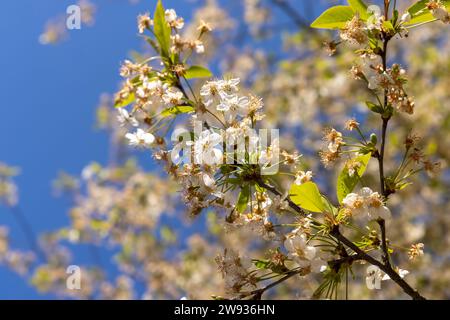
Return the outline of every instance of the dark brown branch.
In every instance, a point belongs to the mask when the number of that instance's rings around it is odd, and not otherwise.
[[[379,171],[380,183],[380,190],[384,200],[387,200],[390,194],[391,194],[391,190],[386,187],[384,168],[384,163],[387,131],[388,125],[391,115],[388,111],[388,90],[384,88],[384,104],[383,106],[384,114],[382,114],[382,123],[381,142],[380,151],[378,154]],[[384,219],[380,218],[377,221],[380,227],[382,237],[381,242],[381,247],[383,255],[383,259],[384,265],[392,269],[390,265],[390,261],[389,254],[386,237],[386,232],[385,223]],[[387,53],[388,45],[390,38],[387,34],[383,32],[382,34],[383,40],[383,49],[381,53],[382,62],[383,66],[383,72],[387,72]],[[390,0],[384,0],[385,8],[385,20],[388,20],[389,12]]]
[[[349,248],[354,251],[358,260],[363,260],[378,267],[383,271],[398,285],[403,289],[403,291],[415,300],[424,300],[426,299],[415,290],[404,280],[403,280],[395,270],[393,270],[389,263],[385,264],[377,260],[365,252],[357,246],[350,240],[340,233],[339,227],[337,224],[330,233],[332,236]],[[264,182],[262,178],[257,181],[260,186],[281,197],[283,195],[276,188]],[[305,211],[297,205],[287,195],[286,199],[290,207],[298,213],[305,215]],[[270,288],[282,282],[287,279],[282,278],[270,285]],[[384,243],[386,244],[385,234],[382,230],[384,234]],[[263,292],[268,290],[263,288]]]
[[[383,255],[383,261],[386,266],[390,266],[390,262],[388,249],[387,244],[386,235],[385,220],[380,218],[377,221],[380,227],[381,233],[381,243]]]
[[[398,285],[402,288],[404,292],[413,298],[413,300],[424,300],[426,299],[422,296],[415,290],[402,278],[400,276],[390,265],[386,265],[380,262],[365,252],[344,236],[340,233],[339,226],[335,226],[331,231],[331,235],[344,244],[352,250],[357,254],[364,260],[378,267],[384,272]]]

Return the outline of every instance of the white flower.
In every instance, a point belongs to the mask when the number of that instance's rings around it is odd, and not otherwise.
[[[236,78],[234,79],[224,80],[208,81],[203,85],[200,91],[200,95],[204,98],[204,102],[207,106],[211,105],[215,99],[221,98],[224,94],[229,95],[236,93],[238,90],[238,86],[240,79]]]
[[[232,79],[222,80],[221,83],[221,90],[220,88],[221,93],[231,94],[235,93],[239,90],[238,86],[240,82],[240,79],[238,78],[234,78]]]
[[[222,158],[223,154],[221,149],[222,145],[222,137],[220,134],[213,132],[209,130],[204,130],[200,135],[194,145],[194,158],[196,164],[202,164],[204,163],[208,165],[218,164],[222,163]]]
[[[311,181],[312,177],[313,176],[312,171],[308,171],[304,172],[305,171],[300,171],[296,173],[295,178],[296,176],[295,183],[295,184],[300,185],[306,182]]]
[[[205,103],[207,106],[211,104],[212,103],[214,99],[219,97],[220,83],[220,81],[208,81],[201,87],[200,92],[200,94],[203,98]]]
[[[271,198],[265,193],[257,193],[255,192],[253,196],[254,199],[258,199],[256,200],[251,202],[251,207],[253,208],[257,208],[260,210],[265,210],[269,208],[272,204],[273,203]]]
[[[342,203],[345,207],[351,211],[352,215],[358,215],[362,214],[366,211],[364,199],[363,197],[355,193],[350,193],[343,199]]]
[[[165,19],[168,24],[172,27],[176,28],[177,29],[182,29],[184,25],[184,19],[180,17],[178,17],[175,10],[173,9],[167,9],[165,12]]]
[[[198,40],[196,41],[195,42],[195,49],[196,53],[200,54],[204,53],[205,50],[203,42],[199,40]]]
[[[165,12],[165,18],[166,22],[170,23],[174,22],[177,18],[177,14],[175,10],[173,9],[166,9]]]
[[[376,219],[381,218],[386,220],[390,218],[391,216],[390,209],[385,206],[384,205],[381,195],[377,192],[372,192],[370,195],[366,196],[366,200],[368,209],[368,214],[370,219]],[[371,191],[369,188],[365,188],[368,189]]]
[[[204,185],[208,188],[210,189],[214,189],[215,184],[215,180],[211,174],[206,173],[202,173],[202,177]]]
[[[183,128],[176,128],[173,132],[171,137],[171,141],[175,144],[171,152],[171,159],[173,163],[178,165],[183,162],[187,163],[191,163],[191,146],[195,143],[191,139],[190,132]]]
[[[258,164],[262,166],[266,166],[275,164],[278,162],[279,158],[280,151],[279,144],[279,138],[278,140],[277,138],[272,141],[270,146],[265,150],[261,150],[260,154],[259,155]],[[259,140],[259,136],[254,136],[254,139],[250,139],[249,144],[249,149],[251,148],[252,144],[255,145],[257,144]]]
[[[403,14],[400,20],[401,20],[402,23],[406,23],[410,21],[411,19],[411,14],[408,12],[407,12]]]
[[[165,83],[164,86],[160,80],[151,80],[147,77],[141,77],[142,83],[142,85],[137,88],[136,93],[137,98],[144,100],[149,104],[153,104],[153,101],[149,99],[155,99],[156,97],[158,101],[159,101],[164,92],[164,88],[165,89],[167,85]]]
[[[289,209],[289,204],[287,200],[285,200],[285,197],[282,197],[278,195],[274,197],[272,205],[275,211],[285,211]]]
[[[143,80],[143,82],[142,86],[151,93],[151,95],[155,94],[159,94],[162,93],[164,87],[162,82],[159,80],[151,80],[147,77],[141,80]]]
[[[381,30],[381,27],[384,21],[384,17],[379,10],[371,10],[373,14],[368,18],[367,23],[367,29],[370,30]]]
[[[125,108],[119,108],[118,110],[117,108],[119,115],[118,113],[117,118],[120,124],[120,126],[124,126],[128,124],[132,126],[137,127],[139,124],[137,120],[134,116],[131,116]]]
[[[381,195],[377,192],[373,192],[370,188],[364,187],[366,188],[362,188],[358,194],[354,193],[350,193],[343,199],[342,203],[345,208],[349,209],[352,215],[367,214],[370,220],[374,220],[380,218],[387,220],[391,217],[391,213],[389,209],[384,204]]]
[[[284,246],[288,252],[288,256],[294,260],[301,268],[305,268],[310,267],[312,272],[323,272],[326,268],[326,262],[321,259],[317,255],[317,249],[313,246],[308,245],[306,235],[302,233],[294,231],[294,233],[288,236],[284,242]]]
[[[174,87],[169,87],[171,88],[168,88],[162,97],[163,101],[168,105],[175,106],[179,105],[183,102],[182,100],[184,96],[182,92],[178,89]]]
[[[223,112],[226,122],[232,122],[237,114],[244,116],[248,114],[249,102],[248,97],[239,97],[236,95],[229,95],[225,94],[221,94],[222,98],[219,105],[217,106],[217,110]]]
[[[155,140],[155,138],[153,134],[145,132],[145,131],[139,128],[138,128],[136,132],[134,133],[128,133],[124,136],[129,140],[129,145],[133,146],[142,147],[149,147]]]
[[[149,27],[153,25],[153,21],[150,17],[148,13],[141,15],[138,16],[138,29],[140,34],[144,33],[145,29],[151,28]]]

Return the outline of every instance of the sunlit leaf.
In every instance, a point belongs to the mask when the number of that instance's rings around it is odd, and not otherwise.
[[[134,102],[135,101],[135,97],[134,93],[130,93],[126,99],[119,101],[116,103],[115,103],[114,107],[119,108],[124,107]]]
[[[405,23],[405,26],[410,26],[414,25],[429,22],[437,20],[427,8],[426,5],[429,1],[430,0],[420,0],[408,8],[408,13],[409,12],[411,16],[411,20],[409,22]],[[444,4],[448,11],[449,9],[450,11],[450,0],[442,0],[441,3]]]
[[[188,105],[186,106],[176,106],[167,108],[161,112],[161,116],[163,117],[167,117],[175,115],[187,113],[191,113],[195,111],[193,107]]]
[[[243,213],[246,209],[247,208],[250,197],[250,186],[244,186],[241,190],[241,191],[239,195],[238,202],[236,206],[236,208],[239,213]]]
[[[184,77],[187,79],[202,78],[206,78],[211,77],[214,75],[208,69],[200,66],[190,66],[186,71]]]
[[[316,184],[312,182],[307,182],[300,185],[292,184],[290,191],[290,197],[293,202],[302,208],[309,211],[314,212],[322,212],[327,211],[327,206],[325,201],[320,193],[318,188]]]
[[[158,0],[155,11],[154,16],[154,32],[159,44],[161,51],[161,56],[168,58],[169,56],[170,41],[171,29],[165,19],[165,11],[163,6],[160,0]]]
[[[366,20],[369,16],[369,14],[367,10],[368,7],[367,6],[362,0],[347,0],[348,3],[355,12],[358,12],[361,19]]]
[[[350,21],[355,15],[354,10],[349,6],[335,6],[328,9],[319,16],[311,25],[312,28],[327,29],[339,29],[345,27],[346,22]]]

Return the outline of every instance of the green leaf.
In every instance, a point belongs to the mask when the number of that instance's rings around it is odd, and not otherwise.
[[[359,17],[364,20],[367,20],[369,16],[369,14],[367,10],[368,7],[367,6],[362,0],[347,0],[348,3],[354,11],[359,13]]]
[[[263,269],[270,270],[273,272],[279,274],[286,272],[288,269],[282,264],[276,264],[272,262],[269,260],[264,260],[254,259],[252,260],[257,269]]]
[[[418,14],[420,10],[426,9],[426,3],[429,1],[427,0],[420,0],[408,8],[407,10],[411,15],[413,17]]]
[[[383,25],[384,30],[391,34],[394,34],[395,33],[395,29],[391,22],[392,21],[385,21],[384,20]]]
[[[354,160],[359,162],[361,164],[356,173],[352,176],[350,176],[346,167],[340,172],[337,182],[337,197],[340,204],[342,201],[348,194],[352,192],[355,187],[366,170],[368,164],[372,155],[369,153],[367,154],[358,156]]]
[[[401,183],[396,186],[398,190],[402,190],[408,186],[413,184],[410,182],[403,182],[405,183]]]
[[[134,102],[135,101],[135,97],[134,93],[130,93],[127,99],[121,101],[117,103],[115,103],[114,107],[119,108],[124,107]]]
[[[354,13],[353,9],[349,6],[335,6],[328,9],[319,16],[311,25],[312,28],[327,29],[339,29],[345,27],[346,22],[350,21],[354,17]]]
[[[327,205],[325,201],[320,193],[318,188],[316,184],[312,182],[307,182],[300,185],[292,184],[290,191],[290,197],[293,202],[302,208],[309,211],[314,212],[322,212],[327,211]]]
[[[239,195],[238,202],[236,206],[236,210],[237,209],[239,213],[243,213],[246,209],[247,208],[250,197],[250,186],[247,185],[242,188],[240,193]]]
[[[164,118],[164,117],[168,117],[174,115],[182,114],[187,113],[191,113],[195,111],[195,109],[191,106],[185,105],[187,106],[176,106],[167,108],[161,112],[161,116]]]
[[[256,260],[253,260],[254,265],[259,269],[268,269],[271,262],[268,260],[260,260],[254,259]]]
[[[163,6],[160,0],[158,0],[155,11],[154,16],[154,32],[159,44],[161,51],[161,56],[165,58],[169,58],[170,38],[171,33],[171,29],[165,19],[165,11]]]
[[[200,66],[192,66],[187,69],[185,75],[183,76],[187,79],[202,78],[212,77],[214,75],[208,69]]]
[[[411,16],[411,20],[407,23],[403,24],[406,26],[411,26],[417,24],[429,22],[434,21],[436,20],[430,11],[426,8],[426,4],[430,1],[428,0],[420,0],[414,4],[410,7],[409,7],[407,11],[409,12]],[[450,10],[450,0],[442,0],[441,3],[443,3],[447,9],[448,10]]]
[[[376,104],[369,101],[366,101],[366,104],[370,111],[371,110],[373,112],[381,114],[382,112],[383,114],[383,108],[380,106]]]

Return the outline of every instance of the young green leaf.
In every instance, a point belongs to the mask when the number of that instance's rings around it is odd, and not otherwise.
[[[160,0],[158,0],[155,11],[154,16],[154,32],[159,44],[161,51],[161,56],[164,58],[168,58],[169,56],[170,41],[171,29],[165,19],[165,11],[163,6]]]
[[[293,202],[302,208],[309,211],[314,212],[322,212],[327,211],[327,206],[326,202],[323,198],[316,184],[312,182],[307,182],[300,185],[292,184],[290,191],[290,197]]]
[[[418,14],[423,10],[426,9],[426,3],[429,1],[427,0],[420,0],[408,8],[407,10],[411,15],[413,17]]]
[[[134,93],[130,93],[128,97],[125,99],[116,103],[115,103],[114,107],[119,108],[124,107],[134,102],[135,101],[135,97]]]
[[[254,265],[259,269],[268,269],[270,264],[272,263],[268,260],[260,260],[254,259],[256,260],[253,260]]]
[[[206,68],[199,66],[190,66],[186,71],[184,77],[187,79],[201,78],[205,78],[212,77],[212,73]]]
[[[414,4],[410,7],[409,7],[407,11],[409,12],[411,16],[411,20],[409,22],[405,23],[405,26],[410,26],[414,25],[429,22],[437,20],[427,8],[426,5],[429,1],[430,0],[420,0]],[[446,10],[450,10],[450,0],[441,0],[441,3],[448,9]]]
[[[344,28],[347,22],[351,20],[355,16],[353,9],[349,6],[335,6],[328,9],[319,16],[311,25],[312,28],[327,29],[337,29]]]
[[[361,0],[347,0],[348,3],[354,11],[359,13],[359,17],[364,20],[367,20],[369,16],[369,14],[367,10],[368,8],[366,4]]]
[[[250,187],[251,186],[247,185],[242,188],[238,198],[238,202],[236,208],[239,213],[243,213],[246,209],[247,208],[250,197]]]
[[[188,105],[184,106],[176,106],[167,108],[161,112],[161,115],[164,119],[164,117],[168,117],[174,115],[182,114],[187,113],[191,113],[195,111],[193,107]]]
[[[276,264],[272,262],[269,260],[264,260],[254,259],[252,260],[256,268],[261,269],[271,270],[272,272],[280,274],[287,271],[288,269],[282,264]]]
[[[380,106],[376,104],[369,101],[366,101],[366,104],[369,109],[373,112],[381,114],[382,112],[383,114],[383,108]]]
[[[337,197],[340,204],[344,198],[350,193],[351,193],[364,173],[366,169],[372,155],[370,153],[359,156],[352,160],[359,163],[360,165],[356,170],[356,171],[351,177],[346,166],[339,175],[337,182]]]
[[[391,22],[392,21],[384,21],[383,24],[383,28],[387,33],[391,34],[395,34],[395,29]]]

